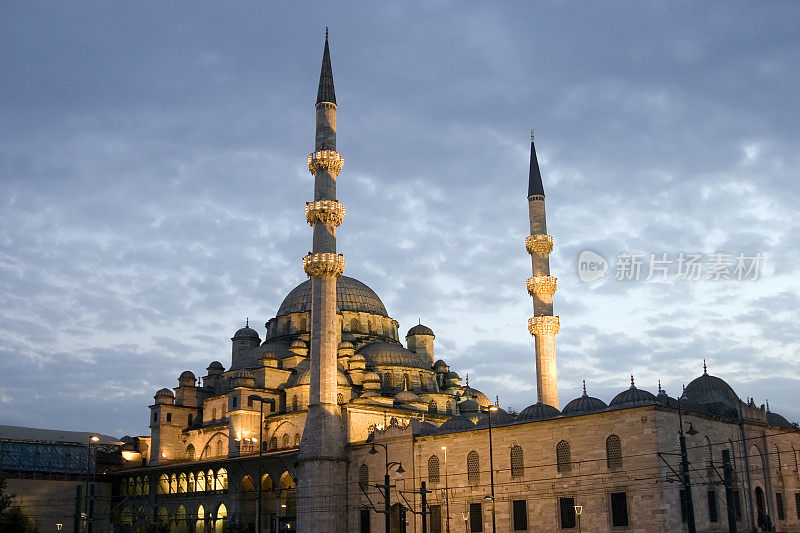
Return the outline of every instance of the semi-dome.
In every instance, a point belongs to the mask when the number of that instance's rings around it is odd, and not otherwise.
[[[461,415],[452,417],[444,423],[439,428],[438,433],[442,433],[465,430],[474,429],[475,425],[470,419]]]
[[[406,334],[407,338],[409,336],[426,335],[435,337],[434,332],[428,327],[422,324],[418,324],[409,329],[408,333]]]
[[[438,432],[439,428],[433,424],[424,421],[419,424],[418,431],[418,436],[423,436],[432,435]]]
[[[649,392],[635,387],[634,379],[631,374],[631,384],[630,388],[620,393],[613,398],[608,407],[616,409],[646,405],[651,405],[659,403],[656,396]]]
[[[511,424],[515,422],[516,418],[501,408],[497,408],[491,412],[491,422],[493,426]],[[477,423],[477,427],[488,427],[489,423],[489,413],[485,413]]]
[[[428,361],[424,356],[420,356],[396,344],[381,342],[376,342],[367,345],[358,350],[358,354],[362,355],[369,366],[397,366],[424,369],[429,369],[429,365]]]
[[[571,401],[565,406],[561,412],[565,416],[574,416],[598,412],[605,410],[608,406],[601,400],[597,398],[589,396],[586,391],[586,385],[584,380],[583,387],[583,392],[582,396]]]
[[[365,284],[356,279],[345,276],[338,277],[336,290],[337,308],[342,311],[364,312],[387,317],[389,316],[383,304],[377,294]],[[291,313],[311,311],[311,280],[309,279],[292,289],[280,305],[276,316],[283,316]]]
[[[465,413],[476,413],[480,410],[480,406],[475,400],[471,399],[466,399],[458,404],[458,408],[460,412]]]
[[[481,407],[487,407],[492,404],[488,397],[482,392],[476,389],[470,387],[467,380],[467,385],[461,388],[460,393],[462,397],[474,399]]]
[[[532,421],[552,419],[561,415],[558,409],[553,406],[539,402],[529,406],[522,410],[518,417],[518,421]]]
[[[794,427],[786,418],[779,414],[766,410],[766,417],[767,421],[770,425],[783,427],[790,428]]]
[[[728,384],[723,380],[715,376],[709,375],[704,362],[704,371],[702,375],[689,383],[686,387],[682,396],[684,398],[690,402],[698,405],[721,404],[738,411],[740,400],[738,396]]]
[[[421,403],[422,399],[416,394],[412,392],[407,390],[403,390],[394,396],[394,404],[412,404]]]

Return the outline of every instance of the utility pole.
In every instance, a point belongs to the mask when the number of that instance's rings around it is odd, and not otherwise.
[[[730,451],[726,449],[722,450],[723,470],[723,478],[726,502],[729,533],[737,533],[737,529],[733,495],[733,471],[730,460]]]
[[[679,425],[680,427],[679,436],[682,470],[682,479],[686,501],[687,519],[688,533],[696,533],[695,519],[691,489],[688,458],[685,439],[682,422],[682,412],[679,398],[678,403]],[[690,423],[690,428],[686,432],[692,435],[697,433]]]
[[[427,516],[428,512],[427,505],[427,494],[432,491],[428,491],[426,488],[426,481],[421,481],[420,493],[421,495],[421,504],[422,526],[422,533],[427,533]]]

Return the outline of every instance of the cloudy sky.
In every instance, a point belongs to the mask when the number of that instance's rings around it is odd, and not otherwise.
[[[532,311],[524,280],[532,273],[522,240],[529,232],[526,200],[530,129],[534,129],[547,197],[549,231],[557,240],[550,267],[560,281],[554,304],[562,325],[557,341],[561,405],[578,395],[584,378],[590,394],[608,401],[635,377],[637,386],[655,392],[659,381],[672,396],[702,371],[703,359],[744,398],[751,397],[793,420],[800,420],[800,325],[799,128],[800,3],[472,3],[326,3],[186,2],[3,2],[0,10],[0,423],[123,434],[148,434],[148,407],[157,388],[176,386],[178,373],[188,368],[201,376],[212,359],[230,365],[230,338],[249,316],[260,332],[290,289],[305,279],[300,263],[312,240],[302,211],[313,185],[305,160],[314,142],[314,108],[325,25],[329,26],[340,122],[337,146],[346,159],[337,194],[348,210],[338,238],[350,274],[374,288],[404,332],[419,319],[436,332],[436,352],[473,385],[518,410],[536,401],[532,340],[525,325]],[[588,284],[579,277],[578,256],[589,249],[606,259],[606,279]],[[680,255],[700,266],[700,280],[678,274]],[[651,255],[667,261],[650,276]],[[628,271],[624,253],[642,270]],[[736,270],[740,253],[748,268]]]

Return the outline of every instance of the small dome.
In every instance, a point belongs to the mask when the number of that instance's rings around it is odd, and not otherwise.
[[[407,337],[411,336],[424,335],[435,337],[434,332],[428,327],[422,324],[418,324],[410,328],[406,336]]]
[[[786,418],[779,414],[767,410],[766,413],[767,422],[771,425],[789,428],[793,428],[794,427]]]
[[[460,380],[460,376],[457,373],[453,371],[449,371],[444,374],[444,378],[447,380],[448,379]]]
[[[261,341],[258,333],[248,325],[236,331],[234,335],[233,339],[237,339],[248,338],[255,339]]]
[[[179,381],[192,381],[192,382],[196,381],[196,377],[193,372],[187,370],[183,372],[182,372],[179,377]]]
[[[224,368],[222,364],[218,361],[212,361],[206,370],[211,374],[218,374],[223,372]]]
[[[460,393],[462,397],[471,398],[475,400],[481,407],[487,407],[491,405],[491,402],[487,396],[482,392],[469,386],[467,381],[467,385],[461,388]]]
[[[514,423],[517,418],[500,408],[498,408],[491,413],[491,422],[493,426],[505,425]],[[488,427],[489,423],[489,414],[487,413],[476,423],[477,427]]]
[[[354,349],[354,344],[348,341],[342,341],[341,343],[340,341],[338,348],[341,349]]]
[[[161,389],[160,389],[156,392],[155,397],[167,397],[174,398],[174,394],[172,390],[168,388],[163,388]]]
[[[545,420],[555,418],[561,415],[558,409],[553,406],[539,402],[529,406],[522,410],[518,417],[518,421],[530,421]]]
[[[434,363],[433,367],[436,372],[446,372],[449,367],[448,366],[441,358]]]
[[[381,377],[378,373],[374,372],[367,372],[364,374],[363,381],[366,382],[379,382],[381,381]]]
[[[704,364],[704,374],[695,379],[686,386],[682,398],[686,398],[689,402],[700,405],[718,404],[722,404],[738,412],[739,405],[741,401],[738,396],[728,384],[723,380],[719,378],[708,374],[705,363]]]
[[[565,416],[574,416],[581,415],[603,411],[609,407],[601,400],[597,398],[589,396],[586,391],[586,384],[584,380],[583,385],[583,392],[582,396],[571,401],[562,409],[561,414]]]
[[[624,408],[641,406],[646,405],[651,405],[659,403],[656,396],[649,392],[635,387],[633,376],[631,376],[631,384],[630,388],[616,395],[609,405],[610,408]]]
[[[398,393],[394,396],[394,404],[408,404],[419,403],[423,400],[416,394],[407,390],[405,390]]]
[[[360,354],[354,354],[350,359],[350,363],[359,362],[364,362],[366,361],[364,357]]]
[[[673,407],[673,408],[677,407],[677,400],[669,396],[666,391],[661,388],[661,384],[659,379],[659,391],[656,397],[660,405],[667,407]]]
[[[438,433],[442,433],[465,430],[474,429],[476,425],[471,420],[464,416],[458,415],[451,418],[441,425],[438,430]]]
[[[481,409],[477,402],[471,399],[466,399],[458,404],[458,408],[460,412],[465,413],[476,413]]]
[[[439,428],[431,423],[422,421],[419,426],[418,433],[419,436],[425,436],[434,434],[438,432]]]
[[[302,349],[306,349],[307,345],[306,344],[303,340],[298,338],[292,342],[290,346],[290,350],[292,350],[298,348]]]
[[[380,366],[397,366],[424,369],[430,369],[429,364],[425,359],[427,358],[418,355],[396,344],[381,342],[374,342],[363,347],[357,352],[363,356],[368,364],[373,367]]]

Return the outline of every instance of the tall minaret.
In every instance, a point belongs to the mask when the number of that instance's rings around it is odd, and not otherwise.
[[[344,217],[344,207],[336,200],[336,179],[342,168],[343,158],[336,150],[336,102],[327,33],[327,28],[316,106],[316,137],[315,150],[308,158],[308,166],[315,179],[314,201],[306,204],[306,218],[313,228],[313,251],[303,259],[304,270],[310,276],[312,291],[311,308],[310,383],[308,412],[298,454],[299,469],[297,483],[298,515],[298,531],[328,533],[344,531],[345,527],[342,517],[346,516],[346,493],[345,440],[340,409],[337,403],[337,354],[339,327],[336,302],[336,284],[345,267],[344,257],[336,252],[336,230]]]
[[[556,360],[555,336],[560,330],[559,316],[553,316],[553,295],[556,291],[557,281],[555,277],[550,276],[549,255],[553,248],[553,237],[547,234],[545,207],[545,196],[534,144],[533,132],[531,132],[530,164],[528,198],[531,235],[525,239],[526,249],[531,256],[533,276],[527,280],[527,289],[533,299],[534,317],[529,320],[529,331],[535,338],[537,393],[539,402],[559,408]]]

